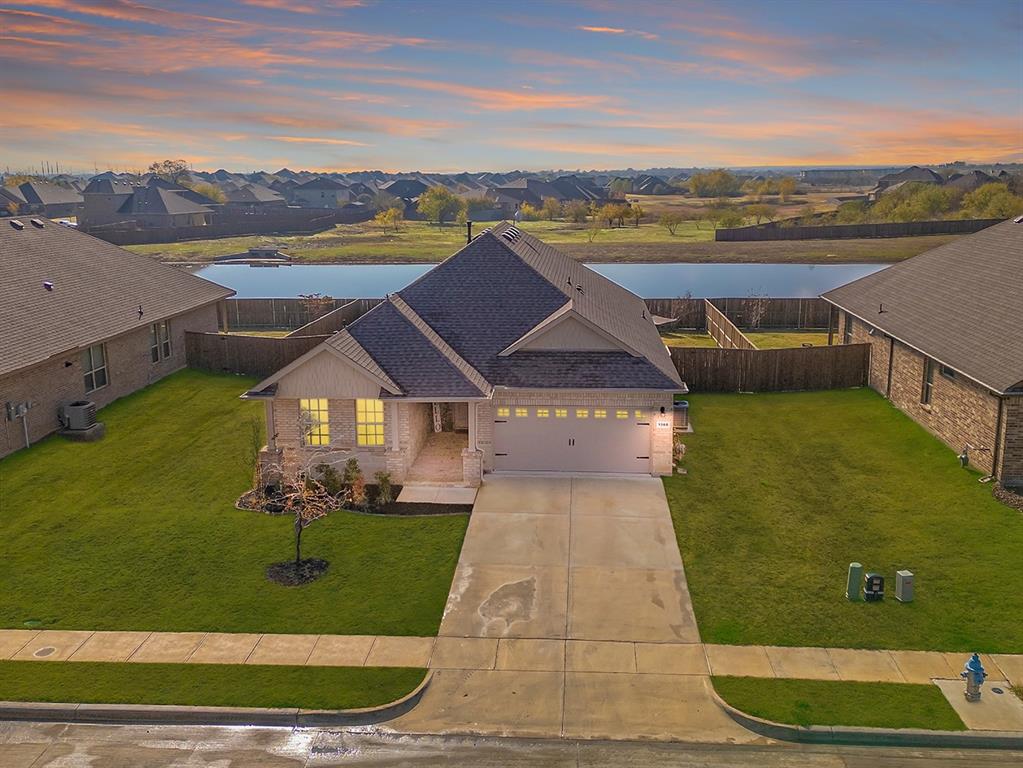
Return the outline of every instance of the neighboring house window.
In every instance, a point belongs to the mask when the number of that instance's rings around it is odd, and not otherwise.
[[[312,399],[299,399],[302,429],[303,445],[310,446],[330,446],[328,399],[324,398],[316,398]]]
[[[102,388],[108,384],[108,378],[105,345],[97,344],[82,351],[81,361],[84,377],[84,385],[86,393]]]
[[[601,409],[599,408],[594,410],[594,418],[598,419],[602,419],[606,418],[607,414],[606,409]]]
[[[847,312],[845,315],[845,325],[843,331],[843,344],[852,344],[852,330],[853,320],[851,315]]]
[[[505,418],[509,417],[510,413],[510,407],[497,407],[497,416],[500,418]]]
[[[940,367],[940,374],[944,377],[950,379],[955,379],[957,375],[955,370],[943,364]]]
[[[932,392],[934,381],[934,361],[929,358],[925,358],[921,396],[920,400],[921,404],[930,404],[931,400]]]
[[[528,409],[523,407],[517,407],[515,410],[515,416],[518,418],[523,418],[528,417]]]
[[[171,353],[170,326],[167,320],[157,323],[151,324],[150,331],[151,361],[155,363],[170,357]]]
[[[555,408],[555,418],[567,418],[567,409],[563,408]]]
[[[629,415],[628,410],[618,409],[620,410],[616,410],[616,419],[628,419]]]
[[[589,417],[589,409],[576,409],[575,415],[577,419],[584,419]]]
[[[536,411],[537,418],[549,418],[549,408],[538,408]]]
[[[383,402],[378,399],[356,399],[356,422],[357,444],[361,446],[384,446],[384,409]]]

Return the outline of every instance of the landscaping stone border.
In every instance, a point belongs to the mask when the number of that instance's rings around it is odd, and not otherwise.
[[[834,726],[802,726],[778,723],[750,715],[728,704],[711,686],[714,699],[724,712],[735,722],[750,731],[774,740],[802,743],[871,746],[929,747],[1018,750],[1023,749],[1023,732],[977,731],[945,731],[918,729],[898,729]]]
[[[0,720],[133,725],[219,725],[281,727],[318,727],[372,725],[389,721],[409,712],[418,704],[432,680],[433,672],[429,670],[420,684],[408,694],[394,701],[375,707],[340,710],[310,710],[298,708],[262,708],[153,705],[54,703],[40,702],[0,702]]]

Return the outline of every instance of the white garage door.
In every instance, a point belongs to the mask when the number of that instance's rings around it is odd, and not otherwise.
[[[494,431],[495,471],[540,471],[650,473],[650,411],[645,409],[601,407],[576,405],[542,406],[510,405],[496,408]]]

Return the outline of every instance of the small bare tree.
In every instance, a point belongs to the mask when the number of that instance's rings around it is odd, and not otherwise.
[[[743,302],[743,312],[746,326],[750,328],[758,328],[766,315],[770,305],[770,299],[768,296],[751,291],[747,297]]]
[[[307,294],[299,294],[307,314],[307,323],[318,318],[330,310],[333,306],[333,297],[315,292]]]

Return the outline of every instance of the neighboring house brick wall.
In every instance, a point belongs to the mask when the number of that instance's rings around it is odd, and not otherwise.
[[[185,331],[217,331],[218,316],[216,304],[212,304],[170,319],[171,327],[171,356],[153,364],[150,355],[150,323],[145,323],[133,331],[105,340],[109,384],[86,394],[81,363],[81,350],[74,350],[38,365],[17,371],[0,379],[0,408],[5,408],[5,403],[30,401],[35,403],[28,415],[30,439],[33,443],[60,428],[57,412],[60,405],[81,399],[90,400],[101,408],[119,398],[144,387],[185,366]],[[0,431],[0,457],[25,446],[21,420],[7,421],[5,412],[0,411],[3,427]]]
[[[971,464],[985,472],[992,472],[999,398],[961,374],[952,379],[942,376],[935,362],[930,405],[921,404],[925,356],[878,330],[871,336],[869,332],[871,327],[862,321],[843,313],[840,331],[851,321],[852,343],[867,343],[871,344],[869,385],[959,454],[968,444],[974,448],[970,453]],[[889,390],[889,360],[891,360],[891,382]]]
[[[1009,486],[1023,486],[1023,395],[1016,395],[1004,398],[1003,415],[1003,427],[1002,448],[999,460],[1000,467],[998,475],[1002,483]]]

